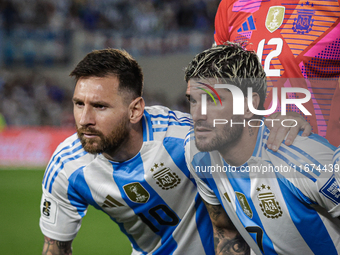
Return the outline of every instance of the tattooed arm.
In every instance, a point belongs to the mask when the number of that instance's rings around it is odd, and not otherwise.
[[[45,236],[44,239],[44,243],[42,255],[72,255],[72,249],[71,245],[73,240],[69,241],[57,241],[52,239]]]
[[[230,219],[221,205],[211,205],[204,201],[210,216],[211,220],[213,224],[214,238],[214,242],[216,255],[250,255],[250,249],[247,243],[243,239],[233,224]]]

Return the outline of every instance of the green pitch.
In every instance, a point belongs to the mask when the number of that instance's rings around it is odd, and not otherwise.
[[[43,241],[43,236],[39,228],[41,185],[44,171],[40,170],[0,170],[0,254],[27,255],[34,255],[42,253]],[[87,214],[83,220],[82,226],[78,234],[73,243],[73,255],[80,255],[107,254],[127,255],[131,254],[131,248],[130,243],[126,236],[121,233],[118,226],[105,214],[102,212],[90,207]]]

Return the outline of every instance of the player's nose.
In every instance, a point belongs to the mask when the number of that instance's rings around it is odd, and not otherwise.
[[[92,107],[90,106],[85,105],[82,110],[80,114],[79,124],[83,126],[92,125],[96,124],[95,123],[95,114]]]
[[[190,112],[192,116],[194,122],[196,122],[200,120],[206,120],[207,118],[207,113],[205,108],[204,110],[204,104],[203,106],[201,102],[199,102],[195,105],[190,107]]]

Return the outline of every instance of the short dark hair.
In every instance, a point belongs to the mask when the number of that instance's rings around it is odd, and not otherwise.
[[[255,52],[246,50],[238,43],[227,42],[223,45],[214,46],[196,55],[186,68],[185,71],[185,81],[187,82],[192,78],[204,79],[211,78],[215,78],[224,82],[228,81],[237,86],[241,89],[243,93],[247,96],[247,88],[252,87],[254,92],[258,93],[260,97],[260,103],[258,109],[263,111],[267,87],[265,72]]]
[[[107,48],[109,49],[95,50],[88,54],[79,62],[75,68],[70,74],[71,77],[75,77],[78,82],[79,78],[96,77],[105,77],[111,75],[116,75],[119,81],[119,91],[127,91],[133,93],[134,97],[142,96],[143,88],[143,73],[141,68],[135,59],[133,59],[131,55],[124,50],[115,49]]]

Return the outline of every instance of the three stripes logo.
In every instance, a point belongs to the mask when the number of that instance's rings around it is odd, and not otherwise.
[[[256,30],[256,28],[253,16],[251,14],[246,20],[246,21],[242,23],[241,27],[237,30],[238,34],[239,34],[249,39],[251,38],[252,32]]]
[[[207,94],[210,96],[212,99],[215,105],[217,105],[217,103],[214,96],[213,96],[211,92],[204,88],[199,87],[195,87],[202,90],[207,93],[201,95],[201,100],[202,104],[201,113],[202,115],[206,115],[207,113],[207,98]],[[218,99],[222,107],[222,102],[220,97],[216,90],[211,86],[207,84],[201,82],[197,82],[200,84],[205,86],[210,89],[210,90],[214,92],[214,93]]]
[[[102,205],[103,208],[108,208],[124,206],[123,204],[122,204],[118,201],[109,195],[108,196],[107,194],[106,199],[103,203],[103,207]]]

